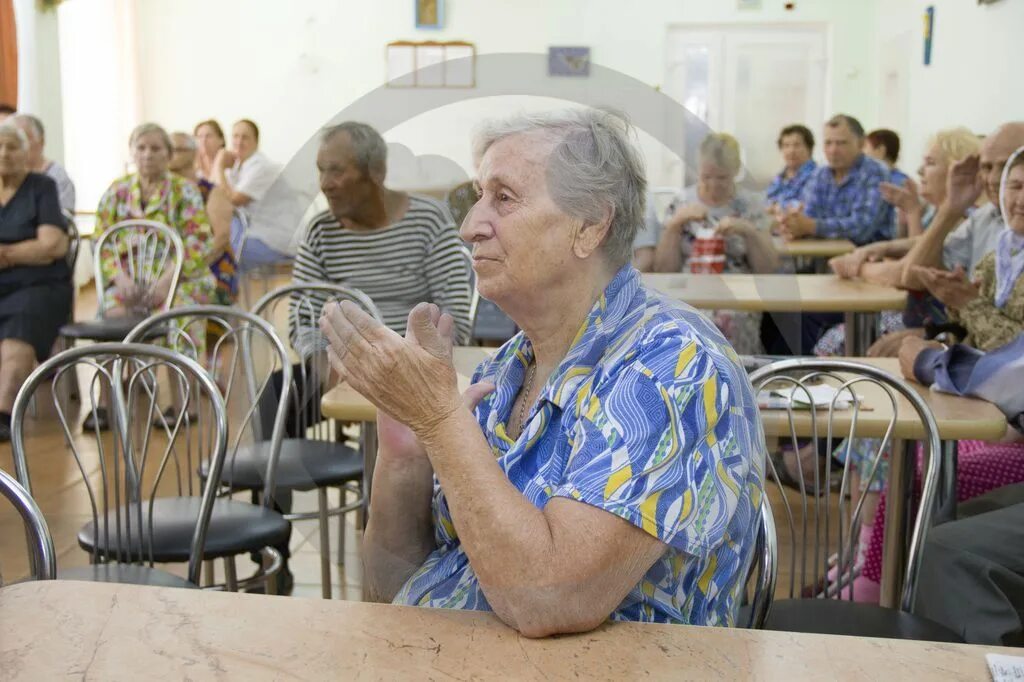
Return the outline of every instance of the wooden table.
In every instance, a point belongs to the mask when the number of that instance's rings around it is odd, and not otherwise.
[[[487,613],[108,584],[49,581],[13,585],[0,590],[0,677],[13,680],[86,679],[118,680],[157,679],[276,679],[647,679],[694,680],[715,679],[989,679],[985,653],[1020,654],[1019,649],[674,625],[608,623],[587,634],[532,640],[524,638]]]
[[[779,253],[796,258],[830,258],[848,253],[854,250],[857,246],[852,242],[845,239],[802,239],[789,241],[782,239],[778,239],[775,244]]]
[[[847,351],[852,356],[863,356],[874,338],[878,312],[904,310],[907,296],[905,291],[857,280],[844,280],[830,274],[773,274],[763,275],[741,274],[658,274],[648,273],[641,276],[645,285],[701,309],[721,309],[757,312],[841,312],[845,314]]]
[[[923,398],[933,412],[942,444],[944,461],[955,464],[957,440],[998,440],[1004,435],[1007,425],[1005,415],[994,405],[982,400],[960,397],[936,391],[912,381],[906,382]],[[907,491],[916,462],[916,442],[924,437],[923,426],[911,404],[901,396],[896,397],[896,417],[893,428],[888,484],[889,491]],[[894,608],[899,604],[907,555],[907,518],[904,504],[887,504],[886,509],[881,591],[881,604]],[[892,403],[884,390],[874,384],[864,383],[854,386],[853,391],[864,398],[865,409],[857,414],[856,437],[879,438],[884,436],[893,415]],[[766,435],[787,438],[791,435],[788,412],[784,409],[761,409],[760,414]],[[869,365],[882,369],[896,377],[901,377],[898,360],[894,358],[835,358]],[[850,429],[853,410],[836,411],[833,421],[833,442],[837,446]],[[948,489],[940,490],[941,508],[937,516],[950,516],[955,509],[955,472],[950,472]],[[814,435],[810,413],[805,411],[793,411],[793,429],[798,437],[806,438]],[[817,437],[827,437],[828,410],[820,410],[817,414]]]

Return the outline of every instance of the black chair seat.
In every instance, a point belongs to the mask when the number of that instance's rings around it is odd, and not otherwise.
[[[58,579],[67,580],[126,584],[189,589],[200,589],[196,585],[180,577],[162,570],[142,565],[132,564],[108,563],[58,571]]]
[[[937,623],[899,610],[880,607],[876,605],[832,599],[787,599],[773,601],[764,629],[769,630],[821,634],[960,643],[964,640],[953,631]],[[747,623],[748,617],[742,613],[738,622]]]
[[[63,337],[81,340],[89,340],[103,342],[120,342],[145,318],[113,318],[111,319],[95,320],[70,323],[62,326],[59,333]],[[151,330],[144,337],[148,340],[166,336],[168,328],[162,325]]]
[[[287,543],[292,525],[278,513],[249,503],[226,499],[218,499],[215,504],[206,536],[204,559],[213,559],[255,551],[268,546],[279,546]],[[176,497],[155,499],[153,510],[153,525],[152,560],[161,563],[188,562],[191,542],[197,522],[201,500],[197,497]],[[133,527],[131,542],[132,559],[141,557],[149,561],[149,502],[142,504],[142,533]],[[116,513],[112,510],[108,515],[108,539],[104,539],[101,521],[98,542],[101,555],[117,559]],[[94,525],[91,520],[79,531],[78,542],[83,549],[93,552]],[[122,524],[121,547],[129,548]]]
[[[329,486],[337,486],[362,479],[364,468],[362,455],[356,450],[344,444],[326,441],[298,439],[283,439],[276,475],[277,488],[306,491]],[[221,482],[235,490],[257,490],[262,488],[270,452],[270,441],[261,441],[241,448],[233,458],[229,451],[223,466]],[[205,462],[200,469],[200,475],[205,481],[207,470]]]

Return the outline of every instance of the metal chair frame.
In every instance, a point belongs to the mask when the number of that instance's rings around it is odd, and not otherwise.
[[[226,485],[213,485],[220,495],[229,496],[234,489],[231,483],[236,459],[247,427],[255,440],[262,440],[261,422],[257,418],[259,400],[270,384],[271,374],[280,362],[286,380],[290,383],[292,370],[285,347],[271,325],[257,316],[239,309],[215,305],[178,307],[155,315],[139,323],[128,335],[126,342],[138,342],[151,337],[153,330],[169,324],[166,341],[171,348],[197,362],[206,360],[198,357],[198,348],[188,332],[190,327],[205,335],[211,322],[225,332],[218,338],[211,352],[212,366],[204,371],[213,379],[226,379],[224,388],[217,387],[218,396],[228,405],[237,385],[241,383],[249,403],[242,422],[228,439]],[[261,505],[272,508],[276,483],[276,474],[285,427],[286,412],[291,390],[282,391],[270,435],[270,456],[263,476],[264,484],[260,494]],[[232,591],[266,581],[284,565],[278,555],[271,564],[247,579],[237,580],[233,557],[225,557],[226,583],[222,586],[207,583],[206,587],[223,587]],[[253,335],[262,338],[270,346],[274,360],[265,378],[258,383],[253,358]],[[209,480],[223,482],[225,478],[211,467]],[[232,352],[228,363],[220,363],[221,351],[227,351],[230,345]],[[163,414],[156,414],[156,421],[166,429],[167,421]],[[177,419],[191,420],[184,409]],[[228,376],[224,377],[220,370],[226,370]],[[238,377],[239,366],[242,376]]]
[[[336,300],[351,300],[383,325],[383,317],[371,298],[358,289],[327,283],[285,285],[267,293],[256,302],[252,309],[252,313],[264,319],[272,317],[277,305],[287,298],[289,302],[288,320],[290,329],[296,328],[301,310],[315,318],[320,314],[313,306],[323,307],[328,302]],[[324,598],[331,598],[330,569],[330,547],[328,517],[341,516],[353,511],[363,512],[367,503],[365,480],[363,485],[340,485],[341,505],[329,509],[326,486],[318,488],[318,510],[314,512],[295,512],[285,515],[289,520],[296,521],[319,519],[322,586]],[[294,378],[295,384],[293,409],[297,415],[304,415],[303,406],[313,399],[318,405],[322,394],[322,379],[313,366],[311,372],[307,367],[310,356],[299,356],[299,375]],[[322,419],[313,424],[300,421],[303,434],[311,433],[315,440],[327,440],[331,438],[326,420]],[[345,535],[344,519],[339,521],[338,564],[344,564]],[[322,293],[327,300],[324,304],[311,300],[310,294]],[[349,504],[344,503],[346,490],[356,495],[357,499]],[[321,337],[316,346],[316,351],[326,350],[327,341]],[[342,436],[339,426],[335,438],[339,440]],[[362,445],[365,458],[365,441]]]
[[[767,620],[772,604],[777,583],[778,559],[778,541],[772,508],[766,495],[763,495],[760,513],[760,521],[755,551],[755,559],[752,563],[748,577],[748,585],[752,576],[754,592],[751,601],[749,621],[741,625],[749,629],[761,629]]]
[[[286,263],[290,266],[294,263],[292,258],[279,264],[262,265],[246,270],[243,261],[242,255],[249,236],[249,220],[245,211],[235,210],[233,215],[241,225],[241,234],[237,247],[232,243],[232,247],[235,251],[235,257],[238,270],[239,286],[239,292],[244,305],[248,305],[252,299],[249,283],[249,276],[258,276],[263,283],[264,295],[269,287],[269,282],[277,267]]]
[[[41,510],[26,489],[5,471],[0,470],[0,493],[10,501],[24,521],[28,545],[30,567],[33,579],[38,580],[56,579],[56,558],[52,538]],[[4,585],[1,575],[0,577],[0,586]]]
[[[224,404],[215,384],[198,364],[180,354],[156,346],[126,343],[102,343],[65,350],[39,365],[19,391],[12,412],[12,450],[18,481],[31,494],[29,459],[25,450],[23,422],[31,399],[50,373],[55,373],[54,382],[74,381],[76,369],[81,365],[95,372],[89,393],[95,415],[100,385],[105,384],[110,396],[113,433],[110,462],[99,430],[95,432],[101,475],[99,499],[72,432],[65,406],[54,391],[53,403],[70,451],[87,486],[94,529],[92,563],[110,562],[153,565],[153,508],[158,488],[170,470],[177,474],[177,496],[196,497],[190,470],[192,456],[203,457],[198,445],[193,453],[191,424],[179,418],[173,426],[166,425],[167,445],[153,457],[149,448],[153,444],[148,426],[153,415],[161,385],[156,379],[157,370],[164,367],[171,377],[170,384],[185,405],[205,403],[210,412],[208,451],[211,470],[221,472],[227,443],[227,422]],[[201,492],[200,511],[191,540],[187,575],[190,582],[199,586],[202,557],[216,493],[216,486],[207,486]],[[138,400],[148,399],[146,428],[139,432],[135,411]],[[117,549],[113,557],[100,551],[100,534],[108,548],[113,533]],[[143,505],[147,505],[149,539],[143,542]],[[144,482],[150,464],[156,469],[147,496]],[[116,513],[112,529],[107,514]],[[181,466],[182,449],[189,464]]]
[[[814,491],[827,490],[832,468],[831,459],[834,440],[833,426],[837,401],[845,394],[849,396],[857,385],[868,382],[878,385],[890,401],[893,414],[874,455],[866,485],[877,478],[882,454],[891,443],[897,416],[897,394],[903,396],[911,405],[923,424],[928,455],[923,480],[920,503],[910,540],[900,605],[901,611],[911,611],[916,596],[917,580],[925,535],[930,527],[944,462],[936,422],[930,409],[921,397],[903,381],[878,368],[856,362],[799,358],[775,362],[750,374],[751,383],[760,391],[770,383],[781,382],[803,392],[810,402],[809,383],[826,379],[836,383],[838,391],[828,407],[827,420],[824,481],[819,468],[815,467]],[[798,532],[792,509],[786,497],[773,462],[769,459],[768,468],[782,496],[788,526],[795,540],[800,536],[800,587],[806,585],[810,574],[816,587],[828,575],[819,573],[821,556],[826,566],[831,545],[830,530],[830,491],[814,497],[811,506],[802,476],[798,477],[803,521]],[[838,563],[840,576],[846,576],[849,598],[853,599],[853,587],[848,573],[853,567],[857,534],[864,503],[863,495],[851,511],[845,498],[850,488],[851,449],[862,404],[856,399],[851,403],[852,417],[848,433],[844,436],[847,456],[843,470],[839,495]],[[802,471],[802,457],[797,442],[793,406],[786,407],[791,440]],[[790,599],[797,596],[797,558],[795,550],[790,559]],[[808,573],[808,517],[813,516],[813,567]],[[828,586],[822,597],[842,598],[843,580]],[[810,416],[812,434],[819,434],[817,410],[811,409]],[[815,461],[819,457],[818,438],[813,438]],[[889,504],[900,504],[901,499],[890,499]],[[840,373],[853,376],[844,379]]]
[[[148,289],[159,279],[169,264],[173,273],[169,292],[161,307],[164,312],[171,308],[180,280],[185,252],[183,240],[173,228],[157,221],[130,219],[118,222],[103,232],[96,240],[94,258],[94,274],[97,291],[99,316],[105,312],[104,292],[108,284],[102,272],[102,263],[105,250],[112,250],[121,257],[127,255],[127,273],[140,287]]]

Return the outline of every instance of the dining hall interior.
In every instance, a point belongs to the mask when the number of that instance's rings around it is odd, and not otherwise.
[[[609,0],[381,0],[372,3],[246,0],[0,0],[0,677],[7,679],[327,679],[718,679],[1020,679],[1024,670],[1024,285],[1024,97],[1013,51],[1024,28],[1024,0],[649,0],[627,7]]]

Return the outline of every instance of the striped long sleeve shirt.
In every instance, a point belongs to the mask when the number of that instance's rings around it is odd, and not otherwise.
[[[817,220],[816,238],[846,238],[860,245],[893,238],[895,227],[894,208],[882,199],[879,188],[880,183],[890,179],[889,168],[862,153],[841,182],[836,183],[831,169],[828,165],[818,167],[804,188],[802,198],[806,215]]]
[[[461,241],[449,212],[439,202],[411,194],[409,208],[400,221],[373,231],[354,231],[342,227],[329,211],[318,214],[312,221],[298,250],[293,269],[294,283],[331,283],[357,289],[371,298],[381,313],[386,327],[404,335],[409,311],[420,302],[432,302],[455,318],[458,339],[468,337],[470,329],[471,267],[460,251]],[[319,313],[329,297],[314,291],[304,295],[308,302],[299,305],[298,296],[293,298],[289,314],[291,343],[303,358],[324,345],[318,327]]]

